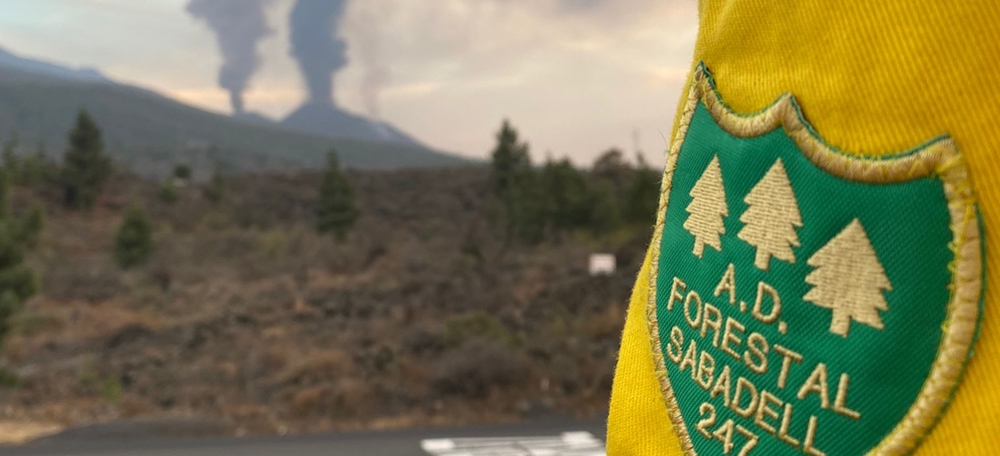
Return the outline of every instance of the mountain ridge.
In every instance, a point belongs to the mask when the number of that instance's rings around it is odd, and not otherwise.
[[[87,109],[103,129],[106,148],[110,155],[140,174],[152,176],[165,175],[176,163],[186,163],[203,175],[218,169],[229,172],[252,172],[272,170],[314,169],[323,166],[327,152],[336,149],[344,166],[363,169],[417,168],[466,165],[476,161],[416,145],[385,143],[345,137],[338,138],[284,128],[279,123],[267,123],[213,113],[188,105],[145,88],[114,82],[95,70],[77,70],[21,57],[0,49],[0,135],[6,138],[16,134],[25,146],[20,152],[32,151],[36,144],[44,144],[48,150],[60,153],[66,147],[66,135],[80,109]]]
[[[4,48],[0,47],[0,66],[16,69],[27,72],[52,77],[81,82],[98,82],[115,83],[97,69],[86,67],[75,69],[45,61],[31,58],[27,58],[16,54]]]

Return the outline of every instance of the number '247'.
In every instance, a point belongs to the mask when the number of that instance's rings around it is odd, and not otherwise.
[[[701,404],[699,411],[701,418],[696,427],[697,431],[708,440],[717,440],[723,445],[723,453],[727,455],[734,449],[735,445],[733,441],[734,432],[739,434],[747,439],[737,456],[746,456],[758,444],[758,436],[740,425],[734,423],[732,419],[728,419],[721,424],[718,428],[710,432],[710,428],[715,426],[717,420],[715,406],[706,402]]]

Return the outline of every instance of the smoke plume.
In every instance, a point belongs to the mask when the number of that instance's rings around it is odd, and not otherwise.
[[[362,70],[362,78],[360,89],[363,105],[367,114],[376,119],[380,118],[380,99],[382,91],[391,78],[391,71],[382,55],[382,32],[378,27],[379,21],[386,21],[392,10],[369,4],[368,6],[376,6],[376,8],[359,8],[355,10],[351,27],[354,53]]]
[[[231,103],[234,113],[239,114],[244,112],[243,94],[251,78],[260,65],[260,58],[257,52],[257,43],[270,33],[265,16],[265,8],[271,4],[271,0],[192,0],[187,6],[188,13],[197,18],[204,20],[215,33],[223,58],[223,64],[219,73],[219,85],[230,92]]]
[[[298,0],[290,15],[290,26],[292,55],[297,61],[306,83],[309,93],[309,103],[333,105],[333,85],[332,78],[334,73],[347,65],[345,42],[338,35],[341,19],[348,0]]]

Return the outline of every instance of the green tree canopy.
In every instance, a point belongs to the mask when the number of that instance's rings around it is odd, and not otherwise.
[[[180,164],[175,166],[173,173],[173,176],[178,179],[185,180],[190,180],[192,176],[192,171],[191,167],[185,164]]]
[[[25,250],[25,230],[30,229],[37,232],[41,230],[40,221],[34,211],[24,221],[18,221],[10,217],[8,206],[9,192],[8,182],[10,178],[6,172],[0,172],[0,343],[10,330],[10,320],[22,307],[23,301],[36,293],[38,288],[37,279],[34,273],[24,262]],[[34,241],[37,242],[37,234]]]
[[[518,132],[513,128],[508,120],[504,120],[500,130],[496,136],[498,142],[491,155],[491,178],[496,194],[502,197],[509,191],[518,175],[524,173],[525,169],[530,169],[531,163],[528,145],[519,140]]]
[[[586,226],[590,219],[591,203],[587,181],[583,173],[574,167],[569,159],[565,158],[559,161],[548,160],[542,169],[541,178],[549,224],[556,231],[565,231]]]
[[[328,164],[322,181],[317,209],[317,231],[321,233],[333,233],[338,240],[343,240],[355,223],[360,215],[360,211],[355,196],[353,187],[341,169],[338,157],[335,151],[331,151],[328,155]]]
[[[621,223],[621,214],[617,196],[614,187],[609,183],[604,181],[600,181],[591,188],[590,195],[591,203],[590,226],[594,233],[599,234],[606,234],[620,227]]]
[[[546,208],[545,191],[540,177],[532,166],[528,145],[520,140],[518,133],[506,119],[496,136],[497,144],[491,155],[491,180],[495,195],[499,198],[503,211],[504,226],[508,239],[513,238],[532,244],[540,242],[544,239],[546,220]]]
[[[154,246],[152,225],[142,208],[133,202],[126,211],[122,224],[117,233],[114,250],[115,259],[122,268],[130,268],[145,263],[153,253]]]
[[[538,174],[530,167],[518,171],[512,175],[509,187],[503,199],[507,225],[507,235],[529,244],[537,244],[544,240],[546,220],[546,203],[545,194]]]
[[[627,161],[622,151],[617,148],[611,148],[606,151],[599,157],[595,161],[592,167],[592,176],[607,183],[611,184],[616,194],[620,196],[626,191],[633,173],[633,169]]]
[[[104,184],[110,174],[111,168],[110,159],[103,154],[103,143],[100,129],[87,112],[83,109],[78,115],[75,126],[69,133],[69,147],[64,157],[63,184],[65,199],[65,203],[68,207],[88,209],[93,206],[101,192]]]
[[[626,194],[625,208],[623,216],[629,223],[639,223],[652,225],[655,221],[659,204],[660,190],[662,176],[660,172],[651,168],[640,153],[637,157],[637,166]]]
[[[34,273],[24,262],[24,250],[18,238],[15,227],[8,218],[0,222],[0,343],[11,330],[11,319],[22,309],[24,301],[36,293],[38,288],[37,279]]]

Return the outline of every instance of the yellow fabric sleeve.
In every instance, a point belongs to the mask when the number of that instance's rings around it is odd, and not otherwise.
[[[721,93],[736,112],[754,112],[764,108],[784,93],[794,93],[809,121],[835,148],[874,155],[909,149],[942,134],[951,135],[966,158],[977,193],[985,231],[987,282],[980,336],[965,375],[948,410],[915,453],[919,455],[994,455],[1000,434],[1000,391],[994,384],[1000,373],[1000,317],[996,310],[998,297],[1000,229],[1000,106],[1000,5],[992,1],[935,2],[922,0],[887,0],[869,3],[837,0],[786,2],[767,0],[704,0],[699,4],[700,28],[692,67],[702,60],[712,72]],[[611,455],[679,455],[683,453],[672,428],[653,368],[645,309],[649,282],[648,259],[636,282],[626,322],[613,390],[608,428],[608,450]]]

